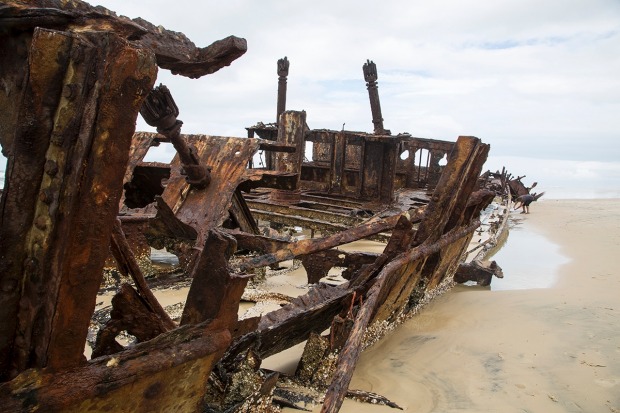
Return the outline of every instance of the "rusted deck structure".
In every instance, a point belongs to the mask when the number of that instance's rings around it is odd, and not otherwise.
[[[0,91],[0,141],[8,162],[0,209],[0,410],[10,412],[124,411],[128,412],[271,411],[281,376],[259,369],[261,359],[309,340],[296,377],[297,383],[318,385],[325,393],[323,412],[338,412],[364,342],[402,320],[441,285],[449,283],[478,224],[478,215],[494,195],[478,187],[478,179],[490,147],[474,137],[459,137],[455,143],[392,134],[384,128],[376,87],[376,67],[369,60],[363,69],[370,97],[374,133],[312,129],[309,113],[285,110],[287,59],[278,62],[279,95],[277,123],[248,127],[248,138],[182,134],[179,110],[166,87],[153,88],[158,66],[188,77],[201,77],[230,64],[246,51],[246,41],[232,36],[200,49],[181,34],[162,30],[140,19],[132,21],[79,1],[39,0],[27,2],[9,1],[0,4],[0,53],[5,57],[0,69],[4,86]],[[238,320],[239,302],[248,282],[264,268],[292,259],[300,259],[314,288],[281,308],[260,317]],[[164,247],[178,255],[184,271],[192,280],[181,318],[172,321],[149,289],[138,261],[153,246]],[[85,341],[109,254],[127,280],[113,300],[111,318],[98,335],[92,359],[84,358]],[[161,142],[171,142],[179,153],[170,164],[142,162],[149,148]],[[343,252],[337,246],[371,237],[387,240],[381,254]],[[296,241],[279,236],[277,229],[292,225],[308,229],[321,236]],[[332,267],[343,267],[343,284],[331,285],[319,282]],[[133,132],[138,111],[159,133]],[[114,339],[123,330],[136,337],[138,344],[124,348]],[[265,167],[254,168],[257,154],[263,152]]]

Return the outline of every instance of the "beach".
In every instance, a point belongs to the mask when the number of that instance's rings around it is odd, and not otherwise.
[[[506,258],[503,262],[496,256],[504,274],[504,280],[494,279],[491,288],[458,286],[432,302],[413,318],[362,354],[350,387],[379,393],[411,412],[620,412],[620,272],[617,265],[620,248],[620,200],[543,200],[531,205],[531,214],[512,213],[516,223],[501,251]],[[341,412],[396,412],[389,407],[365,405],[346,399]],[[533,252],[527,237],[545,239],[546,245],[537,241]],[[520,276],[529,279],[531,286],[513,280]],[[546,254],[550,256],[551,265],[543,260]]]
[[[490,287],[458,285],[432,301],[411,319],[363,352],[349,388],[374,392],[386,397],[409,412],[531,412],[620,412],[620,272],[616,265],[620,251],[620,200],[560,200],[544,199],[532,204],[530,214],[511,213],[509,234],[492,257],[503,269],[504,279],[494,278]],[[268,279],[267,284],[287,295],[298,295],[307,289],[304,270],[300,268]],[[262,367],[293,373],[303,348],[302,344],[263,361]],[[340,412],[396,412],[390,407],[358,403],[347,398]],[[164,306],[182,302],[188,289],[184,288],[154,291]],[[381,251],[384,245],[361,240],[342,249]],[[101,303],[105,305],[113,293],[108,293]],[[311,410],[320,413],[321,404]],[[285,407],[284,412],[296,411]]]

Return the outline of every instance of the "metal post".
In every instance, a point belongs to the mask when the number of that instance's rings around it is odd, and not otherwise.
[[[278,124],[280,116],[286,109],[287,80],[288,73],[289,69],[289,62],[285,56],[283,59],[279,59],[277,63],[277,73],[279,77],[278,82],[278,88],[277,111],[276,124]]]
[[[378,75],[375,63],[369,60],[363,66],[364,79],[367,83],[367,87],[369,95],[370,102],[375,134],[389,134],[389,132],[384,129],[377,84]]]

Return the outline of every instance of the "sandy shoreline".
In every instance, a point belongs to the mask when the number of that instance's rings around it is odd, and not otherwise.
[[[515,227],[510,230],[506,244],[494,258],[504,270],[504,279],[494,279],[491,288],[458,286],[432,302],[413,318],[363,353],[349,388],[379,393],[411,412],[620,412],[620,272],[615,264],[620,250],[620,200],[544,200],[533,204],[529,216],[513,212]],[[294,371],[302,345],[264,361],[263,367]],[[283,284],[288,295],[299,295],[306,279],[295,272],[277,276],[268,282]],[[345,400],[341,412],[396,412],[389,407],[370,405]],[[186,291],[168,290],[157,292],[163,305],[173,304],[183,299]],[[376,248],[381,251],[382,245],[357,245],[347,246],[356,250]],[[312,410],[320,412],[320,404]]]
[[[534,276],[549,277],[548,271],[557,271],[556,283],[547,288],[494,291],[473,287],[458,286],[432,303],[413,319],[363,354],[350,387],[380,393],[412,412],[620,412],[620,272],[615,265],[620,248],[620,200],[545,200],[532,205],[531,214],[519,216],[522,231],[544,236],[557,246],[568,262],[555,270],[531,261],[527,266]],[[341,412],[371,412],[395,411],[386,407],[366,406],[347,400]],[[519,245],[510,244],[510,238],[506,247],[511,254],[520,256]],[[511,277],[511,267],[503,265],[505,277]]]

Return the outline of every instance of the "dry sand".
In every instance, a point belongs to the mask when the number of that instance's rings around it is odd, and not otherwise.
[[[476,287],[458,286],[423,309],[421,313],[363,353],[350,387],[380,393],[411,412],[620,412],[620,271],[617,265],[620,252],[620,200],[545,200],[533,204],[529,215],[512,214],[521,222],[514,232],[518,237],[510,235],[503,251],[507,262],[497,261],[504,269],[504,282],[524,273],[534,287],[544,285],[548,288],[533,288],[517,283],[515,289],[492,290]],[[395,412],[389,408],[346,401],[341,412]],[[561,265],[550,265],[540,258],[549,255],[552,263],[565,262]],[[527,234],[531,234],[535,251],[530,248]],[[547,280],[540,285],[535,280]]]

